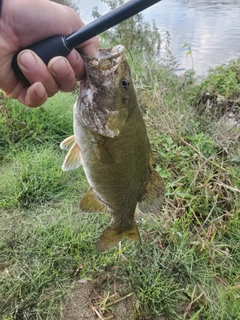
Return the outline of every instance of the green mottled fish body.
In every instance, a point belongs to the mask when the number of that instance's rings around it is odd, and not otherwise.
[[[99,55],[98,59],[85,58],[86,77],[81,82],[79,95],[74,107],[74,136],[62,141],[61,148],[69,150],[63,165],[63,170],[70,170],[82,165],[88,181],[91,187],[80,202],[80,208],[84,211],[97,212],[108,211],[113,215],[110,225],[104,230],[97,243],[98,251],[104,251],[115,245],[123,238],[128,238],[140,242],[140,237],[134,217],[136,207],[139,203],[139,208],[144,212],[155,210],[160,207],[164,199],[165,190],[163,181],[154,168],[155,165],[141,112],[138,105],[129,67],[125,58],[123,45],[106,49],[99,49]]]

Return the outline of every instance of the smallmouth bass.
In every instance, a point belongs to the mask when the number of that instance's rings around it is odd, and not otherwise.
[[[90,188],[80,201],[80,210],[88,212],[110,212],[112,217],[110,224],[102,233],[97,242],[97,250],[101,252],[107,250],[117,244],[123,238],[131,239],[140,243],[140,235],[134,217],[137,204],[141,212],[149,212],[160,208],[164,200],[165,192],[164,182],[155,169],[155,162],[148,138],[145,124],[139,107],[128,64],[125,58],[123,45],[99,50],[98,59],[84,57],[86,74],[80,85],[80,91],[74,107],[74,135],[66,139],[61,143],[60,147],[69,151],[61,168],[65,171],[74,169],[82,165],[88,181]]]

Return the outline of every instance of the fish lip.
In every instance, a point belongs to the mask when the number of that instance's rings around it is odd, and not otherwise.
[[[108,59],[109,60],[116,59],[123,56],[125,51],[125,47],[122,45],[119,45],[115,46],[108,48],[108,50],[100,48],[98,52],[98,60]]]
[[[98,53],[98,57],[96,58],[85,56],[83,56],[83,60],[88,63],[88,66],[101,70],[106,71],[106,70],[110,70],[125,60],[125,47],[122,45],[118,45],[105,49],[107,48],[99,48]],[[85,65],[86,73],[88,73],[88,68],[86,64]]]

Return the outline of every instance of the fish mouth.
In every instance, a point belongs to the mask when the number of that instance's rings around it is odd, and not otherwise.
[[[98,52],[98,60],[102,60],[106,59],[110,60],[119,58],[121,56],[124,54],[125,48],[123,45],[119,45],[117,46],[111,47],[106,49],[102,49],[100,48]]]
[[[121,63],[125,58],[125,47],[122,45],[112,47],[108,48],[99,48],[98,53],[98,57],[96,58],[88,57],[84,57],[84,61],[88,63],[90,65],[95,68],[103,71],[110,70],[114,67]]]

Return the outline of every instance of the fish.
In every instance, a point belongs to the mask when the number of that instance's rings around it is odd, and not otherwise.
[[[99,252],[105,251],[116,245],[124,238],[133,240],[139,243],[141,242],[139,231],[134,217],[137,206],[142,213],[152,212],[162,207],[165,196],[165,187],[163,179],[155,169],[156,165],[142,114],[138,102],[129,66],[125,56],[125,46],[120,45],[112,47],[99,49],[97,58],[93,58],[84,56],[85,72],[85,78],[81,80],[79,93],[74,107],[73,118],[74,135],[67,138],[60,144],[61,149],[69,150],[62,166],[62,171],[68,171],[82,166],[90,187],[80,201],[80,209],[84,212],[111,212],[111,221],[97,240],[96,247]]]

